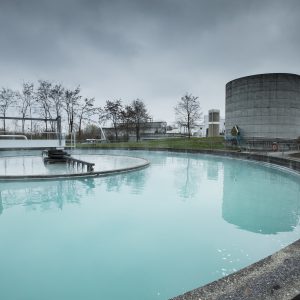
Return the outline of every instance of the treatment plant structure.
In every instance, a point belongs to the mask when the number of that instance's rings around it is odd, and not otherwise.
[[[251,141],[253,146],[273,147],[273,150],[278,150],[277,145],[295,144],[300,135],[300,75],[284,73],[268,73],[248,76],[236,79],[231,81],[226,84],[226,139],[231,140],[235,138],[242,143],[248,143]],[[273,146],[276,141],[276,147]]]

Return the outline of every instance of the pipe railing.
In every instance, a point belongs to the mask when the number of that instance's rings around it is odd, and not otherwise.
[[[22,139],[27,140],[27,137],[24,135],[15,134],[12,134],[8,135],[0,135],[0,139]]]

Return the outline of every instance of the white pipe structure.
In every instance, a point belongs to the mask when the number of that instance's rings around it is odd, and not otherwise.
[[[0,149],[12,149],[25,148],[46,148],[44,149],[51,148],[58,148],[65,147],[65,140],[63,139],[62,138],[61,143],[58,139],[54,140],[38,140],[18,139],[0,139]]]
[[[2,139],[3,136],[4,138],[5,136],[4,141],[6,137],[7,139],[7,137],[10,138],[16,139],[20,138],[26,140],[27,140],[27,137],[24,135],[0,135],[0,139]]]
[[[100,128],[100,130],[103,136],[103,140],[107,141],[105,140],[107,140],[105,135],[101,126],[99,126]],[[102,139],[101,138],[101,140],[102,140]]]
[[[55,134],[55,138],[49,140],[49,136],[45,139],[32,139],[28,140],[26,136],[17,134],[17,135],[13,134],[7,135],[0,135],[0,148],[50,148],[65,147],[65,140],[62,135],[61,128],[61,117],[58,115],[56,119],[38,118],[6,117],[0,116],[0,120],[11,120],[34,121],[53,122],[57,122],[57,131],[53,134]],[[49,134],[49,132],[45,132],[42,134]]]

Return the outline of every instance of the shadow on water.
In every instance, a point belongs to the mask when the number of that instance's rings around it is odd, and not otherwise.
[[[235,225],[244,230],[257,233],[266,234],[275,234],[281,232],[286,232],[293,231],[299,222],[300,210],[300,188],[299,179],[292,175],[275,169],[270,170],[260,165],[251,165],[241,168],[241,165],[234,161],[230,163],[224,163],[224,181],[223,194],[222,215],[223,219],[230,223]]]

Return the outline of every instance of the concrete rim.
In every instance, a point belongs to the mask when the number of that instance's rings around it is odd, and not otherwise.
[[[226,83],[226,86],[233,82],[238,81],[242,79],[250,79],[260,77],[266,76],[266,77],[270,76],[269,77],[277,75],[280,76],[287,76],[300,77],[300,75],[295,73],[288,73],[280,72],[276,73],[276,72],[274,73],[265,73],[253,74],[240,77],[233,79]]]

